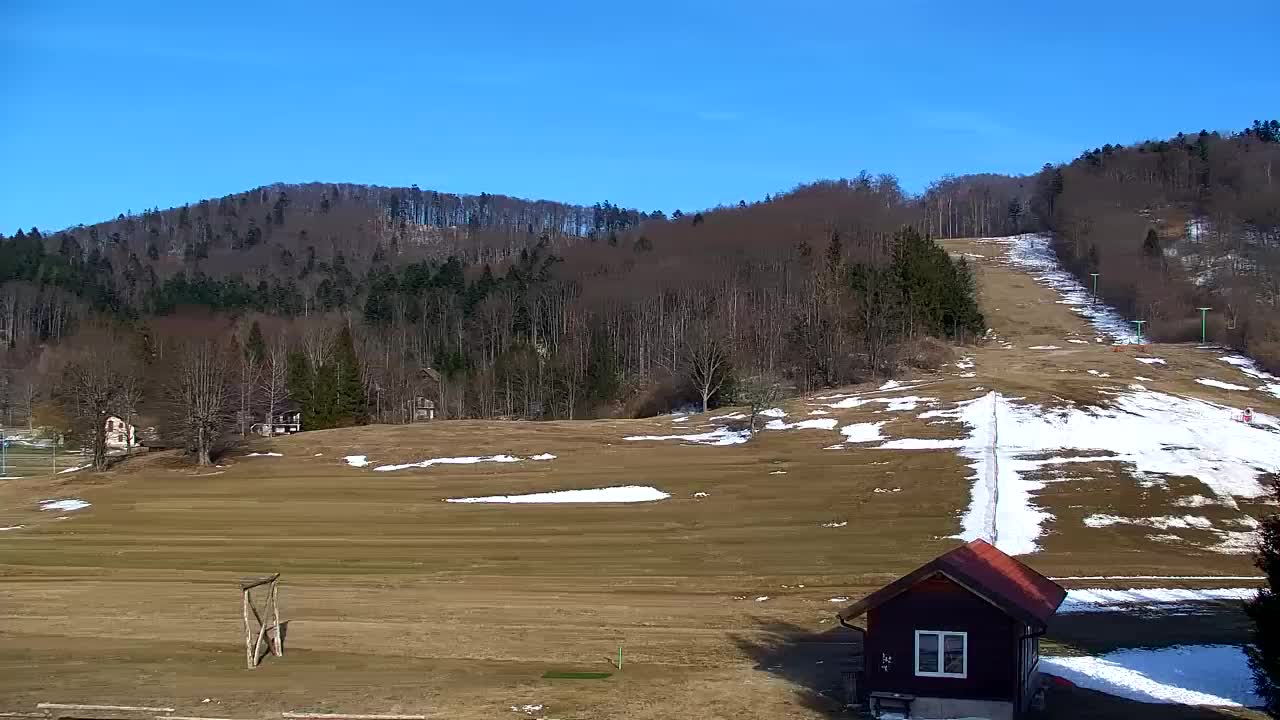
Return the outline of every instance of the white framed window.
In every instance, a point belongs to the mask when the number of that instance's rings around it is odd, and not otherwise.
[[[929,677],[967,678],[967,632],[918,630],[915,633],[915,675]]]

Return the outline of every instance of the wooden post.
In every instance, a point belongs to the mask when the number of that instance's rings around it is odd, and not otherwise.
[[[278,604],[278,586],[279,572],[269,576],[244,579],[240,584],[242,595],[242,609],[246,649],[246,661],[248,669],[253,669],[258,665],[264,639],[273,655],[283,656],[281,625]],[[252,597],[252,589],[267,585],[265,603],[260,612]],[[255,622],[251,622],[250,613],[252,615]]]

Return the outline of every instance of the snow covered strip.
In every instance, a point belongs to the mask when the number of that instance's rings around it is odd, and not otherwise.
[[[548,492],[506,496],[494,496],[445,499],[449,503],[480,504],[545,504],[568,503],[627,503],[650,502],[667,499],[670,495],[655,488],[646,486],[617,486],[613,487]]]
[[[1252,676],[1244,653],[1239,647],[1224,645],[1203,645],[1199,646],[1176,646],[1158,649],[1124,649],[1097,656],[1063,657],[1041,656],[1042,671],[1063,678],[1081,687],[1145,703],[1227,706],[1257,706],[1262,703],[1253,690]]]
[[[1104,612],[1136,606],[1157,607],[1168,609],[1190,603],[1252,600],[1257,594],[1257,588],[1181,589],[1154,588],[1150,589],[1074,589],[1069,591],[1058,613],[1075,613]]]
[[[1069,581],[1073,580],[1086,581],[1121,580],[1168,580],[1191,581],[1232,581],[1267,580],[1266,576],[1259,575],[1251,576],[1179,576],[1129,575],[1118,575],[1114,576],[1066,576],[1050,577],[1049,579],[1056,581]]]

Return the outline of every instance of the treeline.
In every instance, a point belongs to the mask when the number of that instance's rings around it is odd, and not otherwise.
[[[1107,145],[1087,151],[1066,166],[1046,166],[1033,181],[1033,212],[1054,235],[1055,247],[1063,264],[1082,279],[1099,272],[1099,290],[1104,299],[1135,319],[1145,319],[1153,339],[1173,341],[1200,340],[1199,307],[1209,307],[1209,339],[1244,350],[1274,370],[1280,370],[1280,122],[1273,119],[1227,135],[1208,131],[1127,145]]]
[[[412,261],[377,247],[364,264],[345,261],[347,251],[300,265],[322,280],[305,292],[301,282],[180,272],[139,294],[127,310],[98,312],[149,338],[158,326],[202,327],[216,357],[251,358],[229,364],[235,434],[284,400],[299,403],[306,428],[361,422],[410,421],[417,397],[434,400],[440,417],[566,418],[645,414],[691,404],[728,403],[758,378],[785,382],[803,390],[894,374],[903,364],[936,362],[941,349],[930,337],[970,339],[983,331],[970,272],[920,232],[919,206],[891,178],[862,176],[853,180],[817,183],[758,202],[668,218],[601,207],[601,221],[571,243],[536,234],[499,262],[474,262],[457,255]],[[77,334],[56,346],[10,341],[9,366],[17,370],[7,402],[20,415],[53,398],[57,374],[49,370],[51,354],[80,342]],[[41,256],[51,263],[71,262],[55,248]],[[198,306],[216,320],[190,322]],[[255,322],[270,343],[253,341]],[[23,277],[42,276],[35,254],[36,268]]]

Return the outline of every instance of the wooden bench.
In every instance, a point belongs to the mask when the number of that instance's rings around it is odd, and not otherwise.
[[[883,711],[888,710],[900,710],[904,717],[910,718],[911,705],[915,698],[913,695],[889,692],[873,692],[868,695],[871,714],[875,718],[880,718]]]

